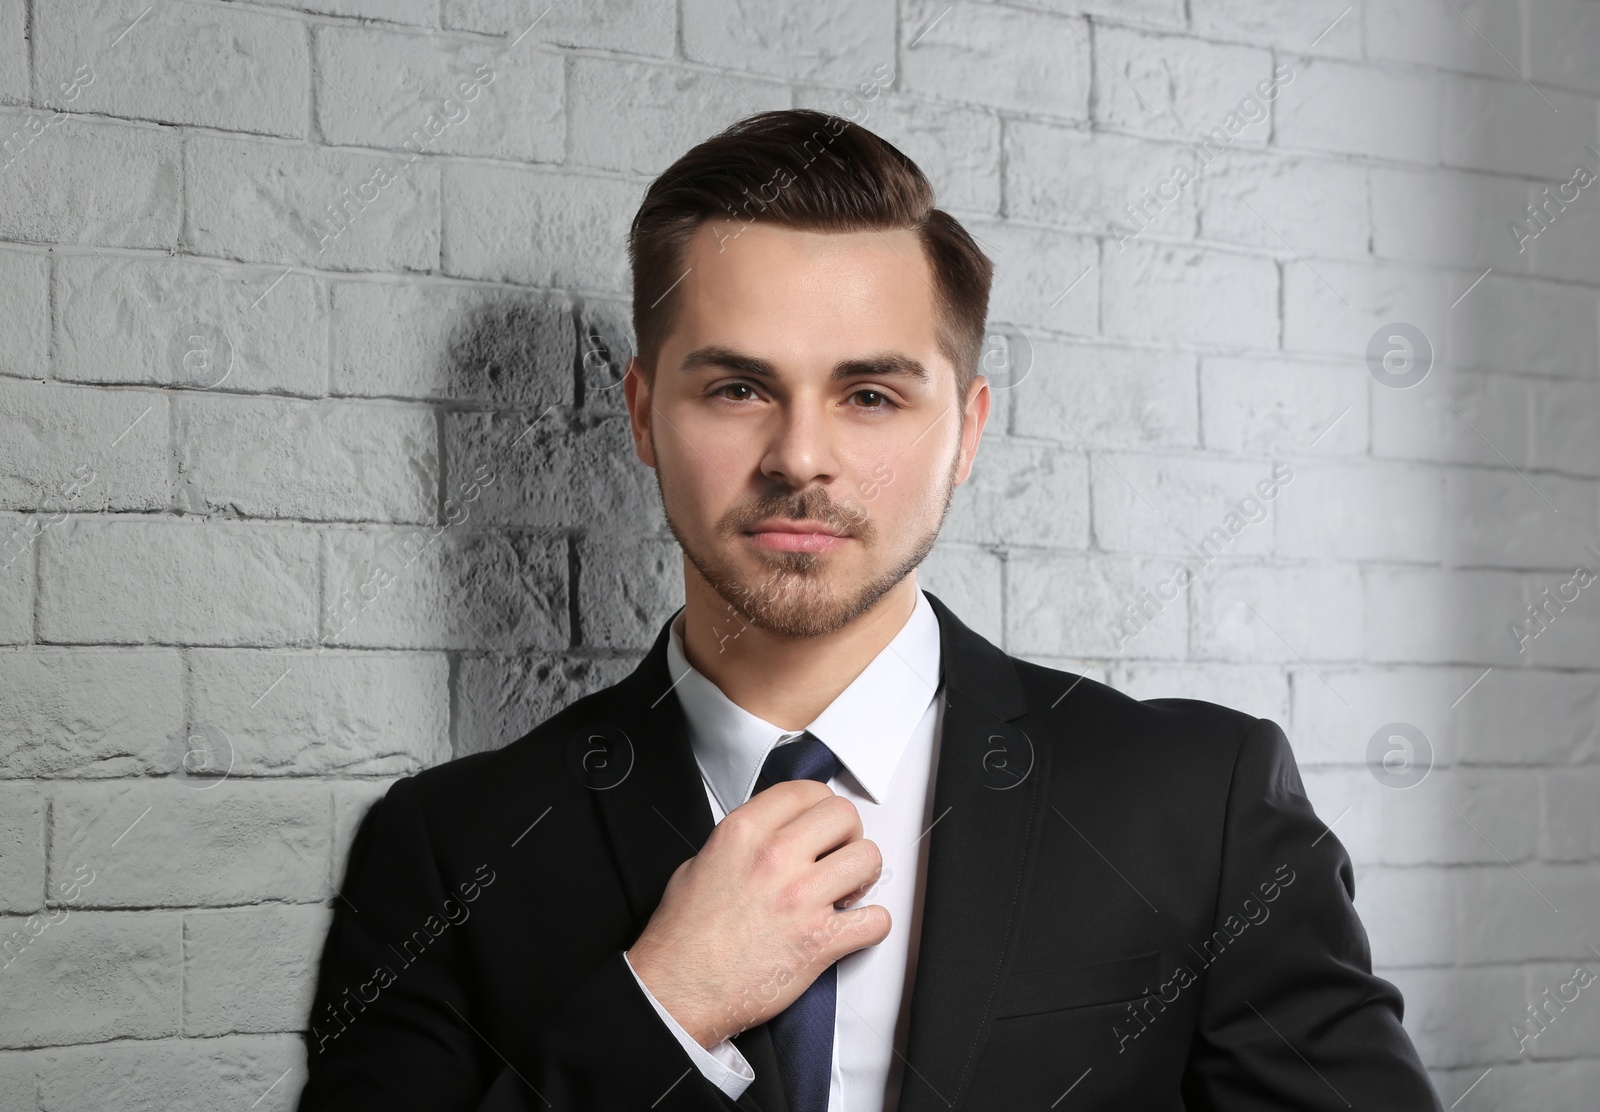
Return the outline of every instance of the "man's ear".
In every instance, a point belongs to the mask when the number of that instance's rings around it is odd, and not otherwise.
[[[637,356],[630,356],[625,371],[623,382],[624,394],[630,415],[630,423],[636,454],[641,461],[651,468],[656,467],[650,435],[650,416],[651,388],[644,376],[644,368]]]
[[[981,435],[990,411],[992,393],[986,376],[980,374],[975,376],[969,388],[964,411],[965,417],[962,431],[961,454],[963,461],[957,472],[955,479],[956,486],[964,483],[970,474],[976,456]]]

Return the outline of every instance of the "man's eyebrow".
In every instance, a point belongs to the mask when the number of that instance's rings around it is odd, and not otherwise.
[[[858,377],[909,378],[923,384],[930,382],[929,372],[920,361],[898,353],[887,354],[840,361],[833,369],[831,379],[836,382]],[[779,377],[776,367],[770,361],[719,345],[712,345],[690,351],[680,363],[680,371],[688,373],[707,368],[720,368],[753,377],[774,380]]]

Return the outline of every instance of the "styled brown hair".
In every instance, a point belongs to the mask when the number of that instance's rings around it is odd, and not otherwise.
[[[982,353],[993,265],[958,221],[936,207],[933,190],[925,175],[905,153],[861,126],[838,116],[807,109],[767,111],[744,118],[688,151],[652,182],[632,223],[628,240],[633,282],[633,319],[638,354],[648,381],[677,311],[676,287],[683,275],[688,244],[703,222],[713,216],[765,222],[804,231],[840,233],[903,229],[915,232],[929,260],[934,275],[940,351],[955,366],[958,403],[964,403]]]

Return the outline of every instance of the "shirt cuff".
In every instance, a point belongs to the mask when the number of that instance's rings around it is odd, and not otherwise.
[[[640,988],[658,1015],[673,1033],[704,1077],[715,1085],[731,1099],[737,1100],[754,1080],[753,1070],[738,1048],[727,1038],[708,1049],[700,1045],[658,1001],[638,977],[624,951],[623,957]]]

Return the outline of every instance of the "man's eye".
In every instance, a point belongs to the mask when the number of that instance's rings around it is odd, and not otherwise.
[[[744,390],[753,392],[753,388],[749,384],[741,382],[731,382],[718,387],[711,392],[713,396],[723,396],[725,391],[732,390]],[[729,400],[739,401],[746,400],[745,398],[733,398]]]
[[[870,389],[863,389],[856,392],[853,396],[858,398],[865,395],[878,399],[881,404],[862,406],[868,409],[883,409],[896,408],[895,404],[883,393]]]

